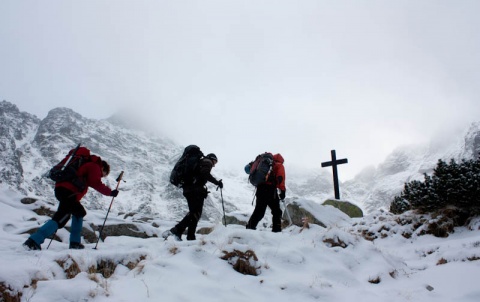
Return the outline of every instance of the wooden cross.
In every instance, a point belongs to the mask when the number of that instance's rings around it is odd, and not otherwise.
[[[321,163],[321,166],[324,167],[332,166],[333,170],[333,176],[335,195],[335,199],[339,200],[340,198],[340,194],[338,176],[337,165],[342,164],[348,163],[348,159],[343,159],[337,160],[336,158],[336,154],[335,150],[331,150],[331,156],[332,160],[328,162],[325,162]]]

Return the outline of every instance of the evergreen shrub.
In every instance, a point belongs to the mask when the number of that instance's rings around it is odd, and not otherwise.
[[[416,180],[404,184],[404,189],[399,196],[394,197],[390,207],[390,212],[396,214],[400,214],[408,210],[418,210],[425,213],[432,212],[448,207],[453,207],[470,212],[473,216],[480,213],[480,159],[472,160],[464,160],[460,163],[456,163],[452,158],[449,164],[439,159],[431,177],[424,173],[424,182]]]

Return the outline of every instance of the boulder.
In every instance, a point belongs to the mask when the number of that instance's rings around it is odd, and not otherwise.
[[[357,206],[347,201],[333,200],[327,200],[322,204],[325,205],[330,205],[338,209],[348,215],[349,217],[354,218],[363,217],[363,211]]]

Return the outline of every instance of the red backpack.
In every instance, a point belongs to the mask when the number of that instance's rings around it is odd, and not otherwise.
[[[52,168],[49,172],[48,177],[52,180],[56,182],[61,182],[68,181],[72,183],[80,189],[83,189],[85,185],[84,181],[80,180],[77,174],[78,169],[84,164],[91,161],[92,157],[90,153],[90,150],[85,147],[81,147],[80,144],[74,149],[70,150],[66,157]]]

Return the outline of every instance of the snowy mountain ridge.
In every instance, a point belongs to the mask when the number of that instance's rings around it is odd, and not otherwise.
[[[424,181],[424,173],[431,175],[439,159],[449,162],[452,158],[459,163],[462,159],[471,159],[480,155],[480,122],[475,122],[460,135],[454,138],[449,138],[452,142],[432,142],[428,145],[403,146],[396,149],[377,167],[370,167],[365,169],[353,179],[348,181],[343,184],[344,192],[344,198],[348,200],[354,200],[363,207],[366,212],[371,212],[381,208],[388,209],[393,197],[399,194],[403,189],[405,183],[414,180]]]
[[[20,112],[14,104],[4,101],[0,104],[0,151],[2,168],[0,172],[0,185],[12,188],[25,195],[40,198],[52,199],[52,182],[41,177],[51,166],[63,158],[68,150],[76,146],[80,142],[110,163],[113,170],[105,182],[110,186],[116,186],[115,180],[121,170],[125,170],[125,182],[120,184],[121,194],[116,202],[116,212],[135,212],[150,216],[155,215],[165,219],[179,219],[187,208],[180,190],[170,185],[168,181],[170,170],[184,148],[169,139],[124,125],[121,119],[114,117],[104,120],[95,120],[86,118],[68,108],[54,108],[42,121],[32,114]],[[401,191],[405,182],[415,179],[423,179],[423,173],[430,173],[440,158],[447,160],[453,159],[471,158],[480,151],[480,123],[473,123],[469,129],[452,143],[439,147],[437,143],[426,146],[410,146],[398,148],[377,167],[368,167],[351,180],[341,183],[341,197],[358,205],[367,213],[383,208],[387,210],[393,197]],[[329,198],[334,198],[331,172],[321,168],[308,170],[286,167],[288,171],[287,187],[288,191],[287,198],[306,198],[320,203]],[[252,210],[253,189],[248,183],[242,168],[237,171],[223,170],[220,165],[212,173],[221,177],[225,184],[223,195],[226,212],[238,212],[248,216]],[[222,218],[221,197],[219,192],[210,187],[211,193],[207,199],[203,219],[217,221]],[[88,208],[104,210],[107,206],[100,195],[90,191],[84,201]]]

